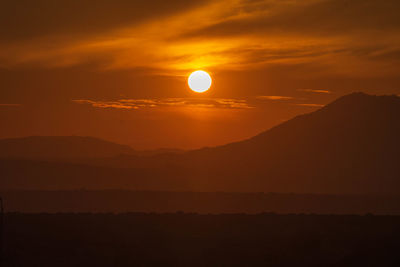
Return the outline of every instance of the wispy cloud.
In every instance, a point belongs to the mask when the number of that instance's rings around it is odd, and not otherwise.
[[[298,104],[295,104],[299,106],[310,107],[322,107],[326,105],[320,104],[306,103],[302,103]]]
[[[134,105],[129,104],[124,104],[123,102],[115,101],[103,101],[83,100],[71,100],[74,102],[80,104],[89,104],[93,106],[94,107],[103,108],[107,108],[126,109],[138,109],[138,107]]]
[[[18,107],[22,105],[20,104],[12,104],[4,103],[0,103],[0,107]]]
[[[330,94],[333,92],[329,90],[315,89],[299,89],[298,91],[308,92],[315,93]]]
[[[291,100],[295,98],[288,96],[281,96],[271,95],[269,96],[258,96],[255,98],[262,100]]]
[[[224,70],[228,68],[241,69],[256,68],[267,64],[292,65],[309,63],[317,66],[322,73],[324,69],[354,75],[367,73],[371,75],[392,71],[397,75],[400,38],[399,39],[400,24],[398,18],[399,1],[393,0],[382,1],[374,0],[306,0],[302,1],[284,0],[249,1],[243,0],[188,1],[178,0],[165,1],[157,0],[141,1],[137,0],[127,1],[118,0],[110,2],[59,0],[55,6],[51,0],[44,0],[38,5],[19,5],[17,1],[6,1],[5,8],[6,12],[0,16],[0,30],[3,34],[0,39],[0,65],[11,66],[22,64],[32,64],[56,67],[82,64],[104,69],[135,68],[145,67],[175,74],[198,68],[210,68]],[[389,66],[384,68],[380,65],[386,62]],[[19,9],[20,13],[6,11]],[[74,16],[70,17],[70,10],[74,10]],[[190,20],[197,23],[186,23]],[[90,7],[96,6],[95,11]],[[332,15],[334,9],[336,16]]]
[[[253,108],[247,102],[246,100],[240,99],[214,98],[204,98],[200,99],[190,98],[166,98],[164,99],[122,99],[113,101],[109,101],[89,100],[85,99],[71,100],[74,102],[80,104],[88,104],[94,107],[101,108],[128,109],[155,108],[158,107],[187,107],[210,108],[239,109],[246,109]]]

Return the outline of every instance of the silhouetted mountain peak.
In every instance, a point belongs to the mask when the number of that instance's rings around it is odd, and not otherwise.
[[[341,97],[332,102],[321,109],[326,110],[328,109],[336,111],[341,112],[348,110],[360,110],[369,109],[374,112],[380,112],[374,109],[378,108],[389,109],[394,107],[392,106],[400,106],[400,97],[396,95],[371,95],[361,92],[355,92],[357,93],[352,93]]]
[[[276,135],[279,140],[283,140],[288,137],[298,143],[313,136],[319,140],[330,137],[333,139],[342,135],[342,138],[346,138],[358,136],[366,139],[365,135],[371,138],[376,138],[378,132],[380,137],[393,137],[393,133],[399,132],[400,122],[398,118],[400,114],[400,97],[393,95],[385,95],[379,96],[366,94],[361,92],[357,92],[339,98],[327,105],[317,111],[306,114],[300,115],[269,130],[253,138],[257,139],[268,138],[272,135]]]

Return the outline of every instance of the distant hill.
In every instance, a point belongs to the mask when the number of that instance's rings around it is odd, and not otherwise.
[[[73,161],[85,159],[91,159],[108,158],[124,156],[152,156],[160,154],[183,153],[185,150],[164,148],[149,150],[136,150],[127,145],[118,144],[93,137],[71,136],[31,136],[29,137],[0,139],[0,158],[7,159],[25,159],[48,160],[66,160]]]
[[[122,145],[91,137],[69,136],[29,136],[31,137],[20,138],[0,139],[0,157],[5,158],[43,159],[66,158],[94,158],[111,157],[123,154],[133,154],[137,151],[126,145]]]
[[[9,188],[18,181],[31,189],[44,187],[42,181],[35,184],[36,178],[47,179],[45,186],[59,189],[68,186],[68,180],[74,181],[74,187],[79,186],[87,188],[116,188],[146,190],[166,190],[276,192],[315,193],[363,193],[396,194],[400,192],[400,96],[374,96],[361,93],[354,93],[342,97],[315,112],[298,116],[250,139],[221,146],[179,153],[166,153],[143,157],[126,155],[106,159],[75,161],[75,165],[42,163],[38,165],[33,162],[17,161],[0,164],[2,171],[15,178],[0,183],[0,187]],[[43,172],[52,177],[43,177]],[[58,183],[62,176],[63,183]]]

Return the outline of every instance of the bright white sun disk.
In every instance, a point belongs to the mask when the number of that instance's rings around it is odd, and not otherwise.
[[[206,91],[210,88],[212,81],[211,77],[210,76],[207,72],[200,70],[191,73],[188,79],[188,84],[191,90],[195,92],[201,93]]]

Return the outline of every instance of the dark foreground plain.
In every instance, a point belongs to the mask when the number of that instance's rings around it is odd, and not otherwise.
[[[297,213],[332,214],[354,214],[362,215],[369,213],[380,215],[400,215],[400,195],[341,195],[266,193],[193,192],[132,191],[124,190],[106,190],[98,191],[77,190],[73,191],[0,191],[0,195],[4,200],[8,212],[34,213],[56,213],[60,212],[73,213],[122,213],[133,212],[156,213],[172,213],[179,212],[207,214],[241,213],[252,214],[271,212],[283,214]]]
[[[268,213],[253,215],[237,214],[223,215],[205,215],[178,213],[170,214],[147,214],[143,213],[111,214],[28,214],[6,213],[4,266],[186,266],[400,266],[400,216],[348,215],[279,215]]]

